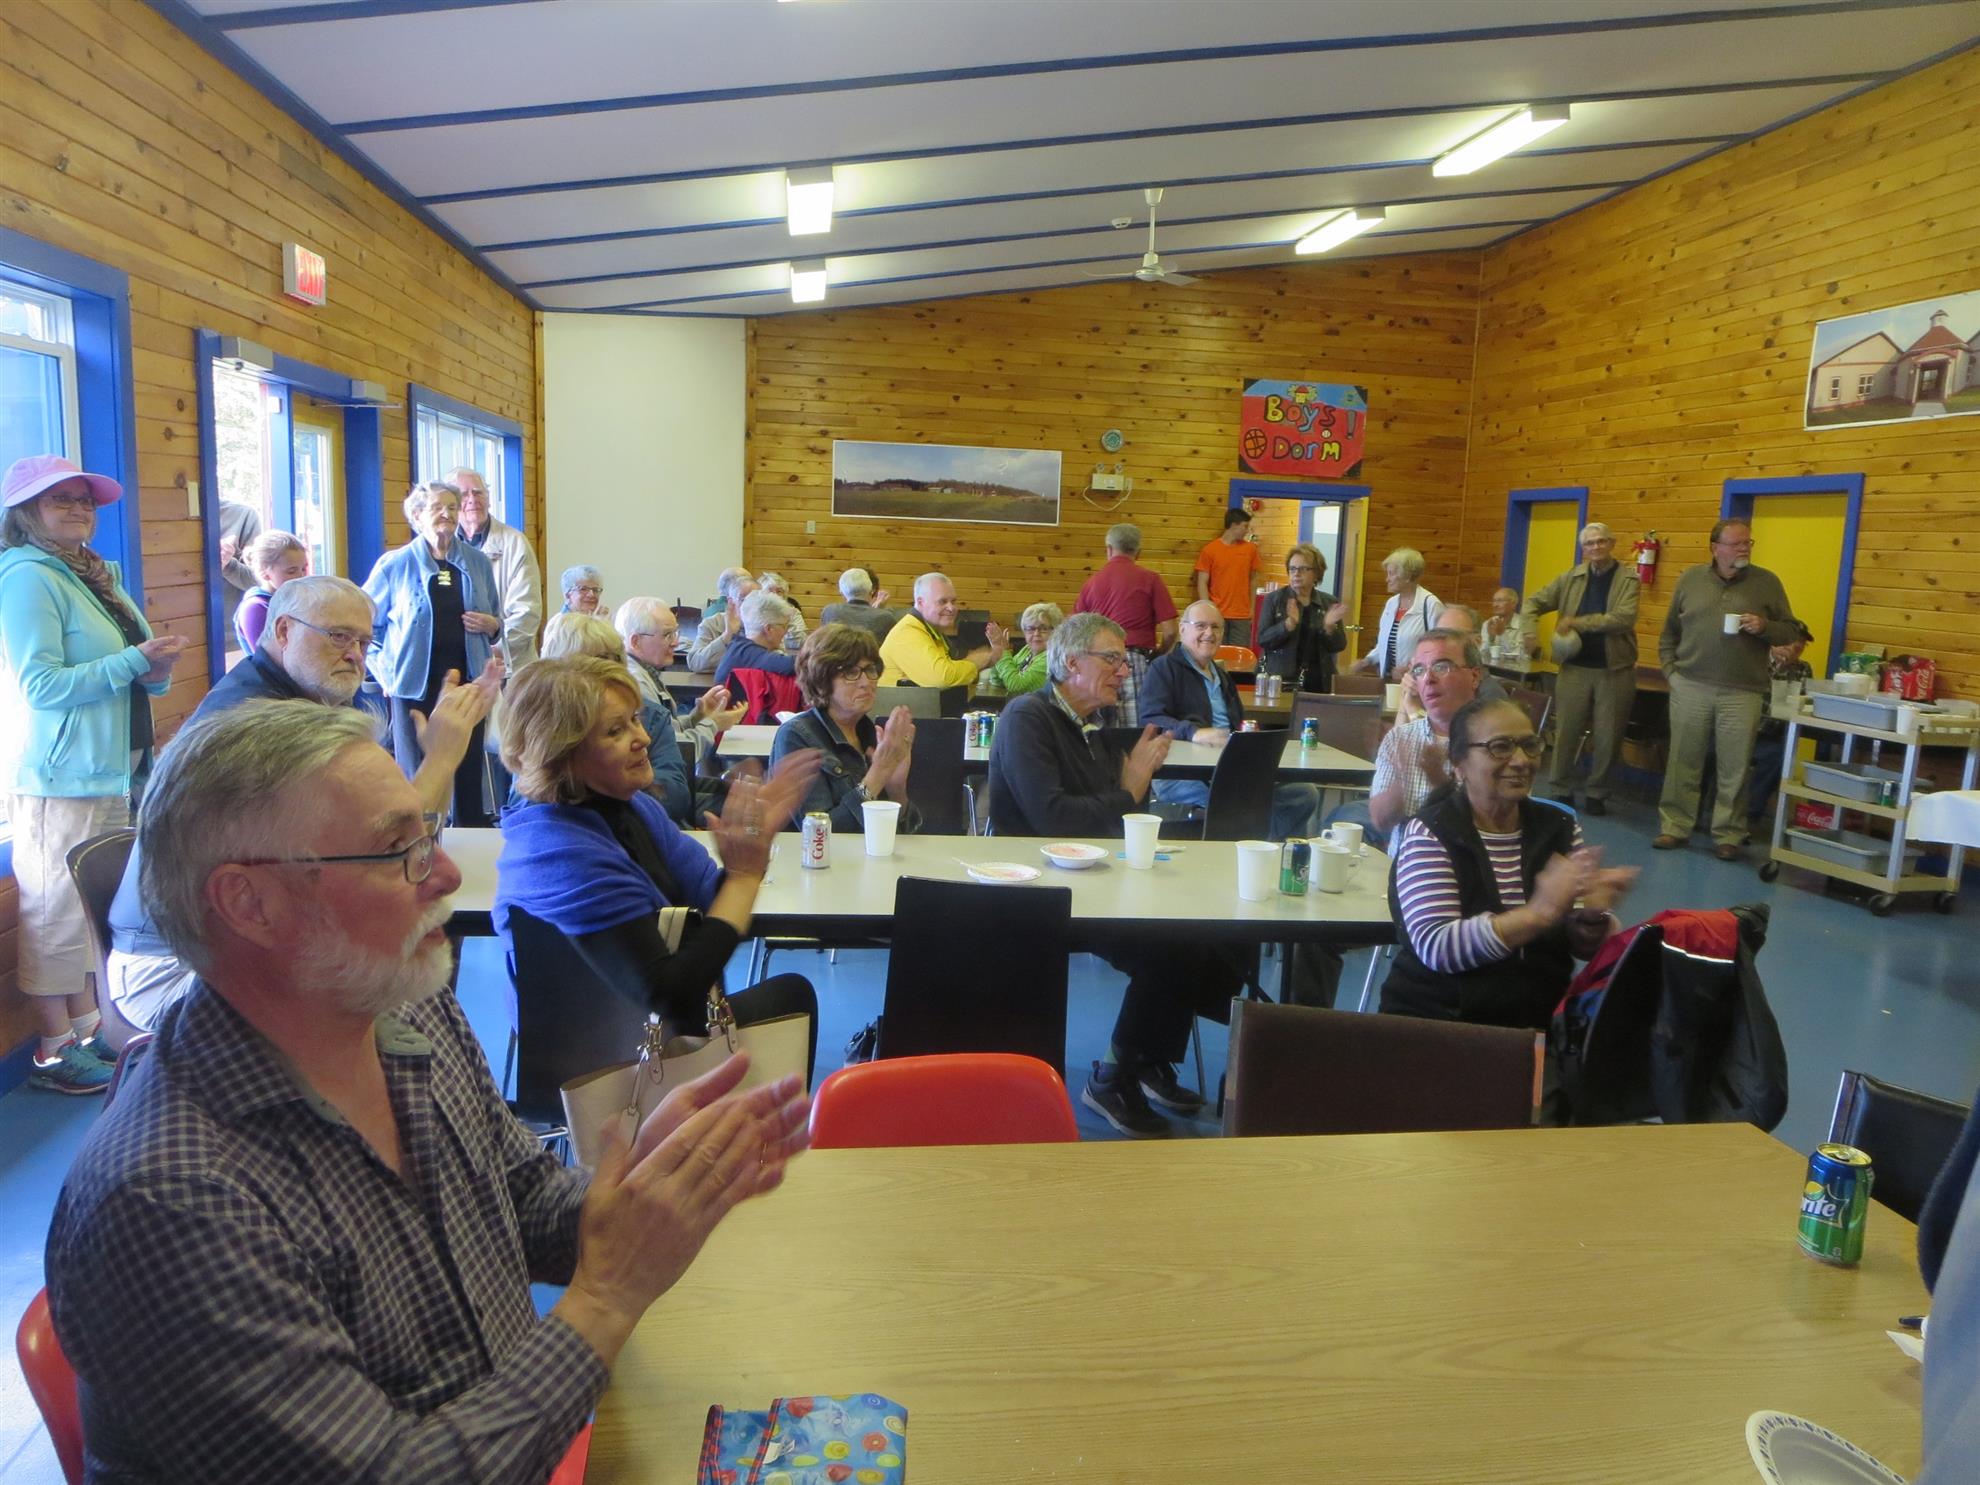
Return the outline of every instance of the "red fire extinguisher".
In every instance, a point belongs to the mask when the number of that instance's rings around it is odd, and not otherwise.
[[[1639,582],[1645,585],[1654,583],[1657,563],[1662,546],[1654,530],[1634,543],[1635,560]]]

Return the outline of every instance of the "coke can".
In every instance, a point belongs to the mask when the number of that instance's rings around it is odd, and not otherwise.
[[[1311,848],[1307,840],[1292,838],[1283,842],[1281,857],[1280,888],[1283,895],[1304,896],[1307,892],[1311,852]]]
[[[973,748],[980,745],[980,733],[979,720],[981,713],[974,711],[969,711],[962,714],[965,725],[965,748]]]
[[[829,866],[831,823],[829,813],[814,810],[804,816],[802,824],[801,849],[801,866],[806,869],[823,869]]]
[[[1239,730],[1243,732],[1255,732],[1259,730],[1259,724],[1256,720],[1250,719],[1246,719],[1240,725]]]
[[[1856,1147],[1825,1142],[1810,1156],[1803,1190],[1798,1227],[1798,1242],[1803,1252],[1822,1262],[1838,1266],[1855,1266],[1861,1259],[1874,1171],[1870,1156]]]

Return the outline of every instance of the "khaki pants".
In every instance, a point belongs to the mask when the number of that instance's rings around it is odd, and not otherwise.
[[[1609,792],[1609,776],[1618,757],[1636,686],[1633,669],[1617,670],[1570,664],[1560,667],[1554,690],[1554,713],[1557,731],[1551,781],[1552,791],[1566,797],[1575,788],[1575,764],[1583,734],[1591,734],[1591,768],[1584,788],[1588,799],[1605,799]]]
[[[19,895],[18,972],[21,991],[34,996],[80,995],[87,987],[83,978],[97,969],[88,947],[83,905],[67,871],[66,854],[74,846],[103,832],[130,824],[129,804],[123,795],[77,798],[59,798],[17,794],[10,796],[9,817],[14,827],[14,869]]]
[[[1661,832],[1683,839],[1691,833],[1699,809],[1702,775],[1708,751],[1716,757],[1717,785],[1710,829],[1715,843],[1739,845],[1745,837],[1744,797],[1749,763],[1767,698],[1763,694],[1672,676],[1669,704],[1669,753],[1660,805]]]

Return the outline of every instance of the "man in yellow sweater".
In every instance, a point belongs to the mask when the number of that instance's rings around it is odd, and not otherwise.
[[[884,668],[881,685],[914,685],[935,688],[963,686],[973,693],[981,670],[990,665],[1006,648],[1006,631],[993,621],[986,626],[986,642],[961,659],[951,658],[947,637],[957,629],[959,602],[951,580],[937,571],[918,576],[914,585],[914,609],[891,628],[879,649]]]

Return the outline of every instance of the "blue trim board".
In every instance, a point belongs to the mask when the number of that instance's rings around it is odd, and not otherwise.
[[[1756,499],[1784,495],[1841,495],[1845,497],[1844,535],[1831,623],[1831,643],[1823,673],[1832,673],[1845,640],[1848,610],[1851,597],[1865,476],[1859,473],[1764,479],[1727,479],[1724,483],[1719,519],[1752,518]]]
[[[113,476],[123,487],[126,495],[100,515],[93,546],[104,558],[120,562],[124,585],[141,607],[143,600],[140,479],[137,451],[128,278],[125,272],[10,229],[0,228],[0,278],[67,298],[74,323],[81,463],[88,470]]]
[[[352,135],[599,114],[603,113],[806,96],[1164,65],[1443,46],[1758,21],[1796,20],[1852,12],[1924,8],[1955,3],[1960,0],[1848,0],[1843,5],[1819,0],[1764,9],[1701,11],[1383,35],[1338,37],[1040,60],[617,97],[337,122],[334,126]]]
[[[419,411],[432,410],[505,437],[520,438],[524,433],[523,425],[515,420],[486,410],[480,407],[418,384],[408,384],[408,403],[409,421],[415,422]],[[417,467],[415,463],[411,478],[417,480]]]
[[[338,131],[184,0],[143,0],[236,75],[255,88],[380,191],[414,215],[422,223],[525,305],[540,308],[512,280]]]
[[[209,17],[209,23],[222,32],[270,27],[429,14],[454,10],[473,10],[507,5],[539,3],[539,0],[330,0],[330,2],[223,13]]]
[[[1236,508],[1248,499],[1278,499],[1310,501],[1344,502],[1371,497],[1373,488],[1369,485],[1286,479],[1234,478],[1229,482],[1229,494],[1226,508]]]
[[[355,581],[362,582],[385,551],[381,415],[375,407],[346,407],[344,427],[346,564]],[[353,491],[367,491],[364,498],[354,498]]]
[[[203,533],[217,531],[219,494],[216,419],[212,365],[219,356],[219,333],[198,328],[194,332],[194,366],[198,430],[199,466],[204,476],[199,482],[198,501]],[[204,561],[206,634],[209,652],[209,683],[217,683],[225,673],[225,641],[223,613],[222,579],[217,561]],[[204,534],[201,549],[204,555],[208,550]]]
[[[1588,486],[1565,486],[1518,489],[1508,492],[1500,578],[1501,586],[1513,588],[1523,594],[1531,511],[1533,505],[1573,501],[1578,511],[1577,530],[1588,523]]]

